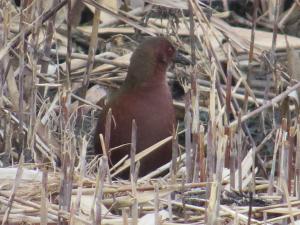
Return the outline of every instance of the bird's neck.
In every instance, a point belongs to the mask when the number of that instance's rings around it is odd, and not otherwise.
[[[130,67],[129,69],[123,85],[127,87],[128,88],[133,89],[138,88],[142,86],[144,87],[148,87],[164,85],[166,84],[166,70],[156,69],[152,69],[148,67],[145,68],[139,68],[139,70],[130,70]]]

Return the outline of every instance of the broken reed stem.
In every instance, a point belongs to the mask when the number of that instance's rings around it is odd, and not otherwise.
[[[66,89],[62,89],[60,95],[61,112],[59,113],[61,114],[60,121],[61,137],[63,144],[62,152],[61,157],[61,172],[60,170],[61,176],[60,182],[59,201],[59,210],[63,209],[63,210],[68,212],[69,210],[68,205],[70,204],[67,202],[68,198],[68,192],[67,194],[68,186],[68,168],[70,157],[69,159],[70,154],[69,147],[68,133],[68,129],[70,129],[70,123],[68,123],[68,113],[69,111],[67,106],[68,100],[68,92],[66,92]],[[58,224],[60,225],[62,223],[67,222],[65,218],[58,215]]]
[[[296,135],[297,141],[296,145],[295,162],[295,169],[294,180],[300,180],[300,140],[300,115],[298,115],[296,127]],[[300,186],[299,182],[294,183],[295,193],[299,193],[300,193]],[[300,219],[300,215],[298,215],[297,218],[298,221]],[[299,200],[300,200],[300,196],[299,194],[297,195],[298,199]],[[298,210],[300,207],[300,205],[298,205]]]
[[[101,166],[99,173],[100,173],[99,180],[99,188],[97,191],[96,211],[95,220],[96,224],[101,224],[102,216],[102,201],[104,185],[105,177],[107,173],[107,161],[108,159],[106,155],[103,155],[102,159]],[[103,137],[100,133],[101,144],[104,145]]]
[[[207,178],[212,178],[215,171],[215,154],[216,148],[215,144],[216,126],[215,109],[216,105],[215,102],[216,98],[215,91],[216,72],[216,68],[215,67],[212,71],[212,76],[211,78],[212,84],[210,92],[210,100],[209,115],[210,119],[208,124],[207,145]]]
[[[15,196],[21,180],[23,172],[24,157],[23,152],[20,157],[19,163],[16,175],[12,189],[11,195],[9,197],[7,207],[5,213],[3,217],[2,224],[7,224],[9,217],[10,212],[12,208],[13,203],[15,199]]]
[[[185,138],[186,158],[186,162],[185,160],[186,168],[186,173],[187,181],[190,183],[192,181],[192,177],[191,173],[192,173],[191,169],[192,163],[192,154],[191,135],[191,123],[192,117],[190,109],[191,105],[191,89],[188,89],[186,93],[185,94],[184,101],[185,99],[185,115],[184,119],[185,131]]]
[[[199,171],[200,173],[199,155],[200,154],[198,146],[200,145],[198,144],[196,144],[195,147],[194,155],[193,159],[194,159],[193,161],[194,167],[192,168],[194,172],[193,173],[193,178],[192,182],[194,183],[195,181],[196,183],[199,182],[200,178],[199,175],[200,177]],[[195,142],[199,143],[199,137],[198,139],[199,134],[196,134],[195,137],[196,141]]]
[[[252,173],[252,178],[249,184],[249,202],[249,208],[248,221],[248,225],[252,224],[251,223],[252,214],[253,204],[253,197],[255,194],[255,174],[256,176],[255,169],[255,145],[252,150],[252,167],[251,165]]]
[[[98,28],[100,21],[100,15],[101,11],[97,8],[95,8],[95,10],[93,18],[92,32],[89,47],[88,53],[88,57],[85,71],[82,82],[82,85],[80,90],[79,95],[82,99],[86,98],[87,91],[89,84],[90,78],[94,64],[95,53],[96,53],[98,41]],[[80,124],[82,121],[82,109],[79,109],[78,114],[77,120],[77,124]],[[83,103],[79,101],[79,105],[80,107]],[[96,1],[100,4],[101,4],[101,0]]]
[[[273,157],[272,161],[272,165],[269,177],[269,185],[268,192],[267,192],[270,197],[273,194],[274,180],[276,164],[277,152],[280,145],[279,144],[280,138],[282,131],[281,127],[280,129],[277,130],[276,133],[274,144]]]
[[[106,116],[105,126],[104,143],[105,150],[104,152],[103,147],[102,145],[103,154],[107,154],[108,158],[110,155],[109,153],[110,149],[110,143],[111,129],[112,115],[112,111],[110,107],[109,109]],[[99,137],[100,139],[100,136]]]
[[[218,143],[217,157],[216,172],[216,181],[217,185],[216,196],[216,201],[215,212],[216,223],[219,219],[220,204],[221,198],[222,180],[222,176],[223,172],[225,155],[227,146],[228,136],[224,135],[224,133],[220,132],[221,131],[225,129],[220,129],[219,131],[219,134],[221,137]]]
[[[225,127],[225,135],[229,136],[228,137],[228,139],[226,149],[226,155],[228,150],[229,154],[229,157],[230,161],[229,165],[230,171],[230,188],[233,190],[235,190],[235,179],[236,163],[236,159],[237,155],[236,152],[236,148],[232,142],[235,140],[231,140],[231,133],[232,133],[229,127]],[[226,166],[226,156],[225,158],[225,168]],[[237,133],[236,135],[238,135]]]
[[[251,83],[253,67],[252,65],[253,59],[254,46],[255,34],[256,24],[257,16],[258,4],[258,0],[256,0],[254,1],[253,12],[253,16],[251,34],[250,47],[249,56],[248,73],[247,78],[247,82],[250,86]],[[247,112],[248,106],[248,102],[249,92],[245,90],[244,95],[243,110],[243,114],[246,114]]]
[[[105,132],[104,141],[103,143],[103,138],[101,135],[99,136],[101,143],[103,153],[104,154],[102,155],[107,157],[107,170],[108,180],[111,185],[112,185],[112,181],[110,171],[114,170],[112,169],[114,168],[109,169],[109,165],[108,161],[110,154],[109,155],[110,147],[110,143],[111,129],[112,115],[112,111],[110,107],[109,109],[106,116],[105,127]],[[115,205],[115,209],[118,214],[117,204],[115,194],[113,194],[113,198]],[[116,165],[113,166],[117,166],[117,163]]]
[[[172,196],[172,192],[170,187],[168,187],[167,190],[168,192],[167,197],[167,201],[169,216],[169,222],[172,223],[173,223],[173,218],[172,203],[171,204]]]
[[[154,224],[156,225],[160,225],[159,220],[159,190],[158,185],[156,182],[154,185],[154,214],[155,222]]]
[[[186,205],[185,198],[184,189],[184,185],[186,181],[185,173],[184,175],[183,173],[181,185],[181,190],[182,204],[183,212],[184,222],[187,223],[188,217],[187,218],[187,213],[185,203]]]
[[[231,183],[231,185],[234,185],[235,184],[231,182],[233,181],[234,181],[234,171],[232,171],[234,168],[233,164],[235,163],[233,157],[231,157],[231,136],[230,127],[228,126],[230,122],[231,106],[231,95],[232,75],[232,67],[231,63],[228,63],[231,61],[228,61],[227,66],[227,72],[226,70],[227,78],[226,97],[226,118],[224,119],[225,123],[224,122],[225,128],[225,135],[229,136],[228,137],[228,138],[225,155],[225,166],[226,168],[230,168],[231,174],[231,179],[230,177]],[[228,52],[230,58],[230,48]]]
[[[68,209],[67,212],[70,212],[71,205],[72,187],[73,189],[74,176],[75,160],[76,156],[77,142],[75,136],[69,134],[68,140],[69,144],[68,153],[69,160],[68,165],[68,178],[66,198],[67,208]],[[74,130],[70,128],[69,131],[71,131],[72,134],[74,134]]]
[[[138,225],[138,207],[137,192],[137,188],[136,190],[137,184],[136,179],[134,179],[134,174],[131,173],[130,176],[131,184],[132,188],[131,192],[132,191],[133,202],[134,202],[132,206],[131,207],[132,224],[134,225]]]
[[[173,128],[172,132],[173,136],[172,143],[172,159],[170,171],[171,184],[175,184],[176,182],[177,166],[178,166],[177,161],[178,156],[179,152],[178,153],[179,148],[177,138],[178,140],[178,135],[177,130],[173,124]]]
[[[48,187],[47,189],[48,181],[48,172],[46,168],[43,168],[42,186],[41,191],[41,204],[40,217],[40,221],[41,225],[47,225],[48,215],[47,199]]]
[[[153,151],[158,149],[159,147],[167,142],[172,140],[172,136],[170,136],[160,141],[153,145],[141,152],[137,154],[136,153],[135,162],[136,162],[140,160],[147,155]],[[112,177],[116,176],[118,174],[130,166],[131,162],[130,158],[129,160],[128,158],[123,165],[119,168],[117,170],[113,175],[112,173]]]
[[[5,140],[4,145],[5,143],[5,148],[4,153],[3,160],[2,160],[4,168],[5,167],[10,165],[10,158],[12,154],[11,150],[12,148],[11,144],[12,145],[10,140],[11,140],[12,135],[11,122],[11,112],[9,111],[8,110],[5,114],[5,130],[3,138]],[[12,155],[12,159],[14,158]],[[1,111],[3,112],[2,109]]]
[[[199,132],[198,127],[199,129],[199,120],[200,122],[199,115],[199,89],[196,82],[195,71],[193,70],[190,75],[191,83],[191,96],[190,94],[191,100],[190,104],[191,106],[192,114],[191,123],[192,143],[191,148],[192,146],[192,161],[190,167],[190,172],[191,170],[190,177],[191,181],[187,180],[189,182],[198,182],[199,180],[199,166],[200,168],[199,161],[199,153],[197,149],[199,145],[199,137],[198,139]]]
[[[72,45],[72,41],[71,36],[72,32],[71,21],[71,1],[67,1],[67,38],[67,46],[66,63],[66,80],[65,87],[68,93],[70,91],[71,87],[70,79],[71,71],[71,63]]]
[[[235,175],[233,176],[231,176],[230,184],[231,182],[234,189],[236,189],[236,180],[235,171],[237,171],[237,146],[236,139],[238,138],[238,134],[236,134],[235,133],[235,132],[230,131],[230,136],[233,136],[235,134],[234,138],[232,138],[232,142],[230,152],[230,173]]]
[[[281,125],[282,130],[282,134],[280,138],[279,148],[278,163],[279,172],[278,177],[278,184],[279,188],[283,189],[283,184],[282,182],[286,181],[287,174],[287,170],[286,151],[286,141],[287,123],[287,119],[283,117]]]
[[[53,9],[53,15],[49,18],[46,30],[45,42],[44,47],[44,51],[43,51],[45,59],[46,58],[50,58],[51,45],[52,43],[54,31],[56,16],[56,12],[58,11],[55,11],[56,6],[59,4],[59,0],[53,0],[51,8],[51,12]],[[49,61],[47,60],[42,60],[41,65],[40,73],[47,73],[48,71]]]
[[[201,123],[199,131],[199,156],[200,174],[200,182],[205,182],[206,180],[206,170],[205,172],[206,164],[205,156],[204,139],[204,135],[205,137],[204,131],[204,127]]]
[[[135,171],[135,160],[136,150],[137,134],[137,128],[135,120],[132,120],[132,126],[131,141],[130,158],[131,159],[130,170],[130,179],[137,177],[135,174],[137,171]],[[136,179],[133,180],[136,181]]]
[[[243,155],[242,148],[242,133],[241,116],[241,109],[239,109],[238,114],[238,122],[239,120],[238,127],[236,136],[236,140],[237,156],[237,162],[238,175],[237,177],[238,179],[237,184],[238,182],[239,192],[242,193],[242,164],[243,158],[242,160]]]
[[[122,212],[123,224],[125,225],[129,225],[128,216],[125,209],[123,209]]]
[[[248,72],[249,70],[247,77],[247,82],[250,86],[251,83],[251,80],[253,76],[252,71],[253,73],[253,56],[254,48],[255,34],[257,18],[257,14],[259,1],[258,0],[254,0],[253,9],[253,15],[252,24],[251,33],[250,48],[249,55]]]
[[[270,57],[269,62],[270,60],[270,65],[272,68],[271,72],[267,72],[266,77],[266,84],[264,98],[264,104],[266,104],[267,103],[269,90],[270,90],[271,77],[272,73],[275,78],[276,76],[277,69],[275,57],[276,47],[277,34],[278,28],[278,23],[279,9],[280,3],[279,5],[279,0],[276,0],[275,8],[275,12],[273,24],[273,32],[272,45]],[[265,131],[264,118],[265,120],[265,111],[261,111],[261,116],[263,131]]]
[[[37,75],[38,53],[37,51],[38,47],[38,38],[40,33],[40,29],[42,25],[42,21],[41,16],[43,12],[43,6],[42,2],[38,1],[39,2],[35,2],[35,5],[37,13],[35,14],[36,18],[34,18],[34,24],[35,28],[32,34],[31,43],[33,49],[34,49],[33,53],[29,55],[31,59],[32,63],[32,76],[31,80],[30,101],[31,112],[30,117],[30,122],[28,134],[28,148],[30,149],[34,159],[35,162],[36,160],[37,162],[35,149],[36,145],[36,133],[37,127],[36,129],[37,120],[36,122],[37,108],[37,86],[38,82]]]
[[[19,106],[18,113],[19,123],[18,132],[19,142],[18,149],[18,153],[21,154],[24,150],[24,135],[23,131],[24,117],[24,110],[23,106],[24,102],[23,103],[24,95],[24,65],[26,48],[25,41],[24,31],[27,27],[25,25],[27,21],[25,20],[26,16],[26,15],[23,14],[26,12],[26,1],[25,1],[21,3],[20,19],[20,23],[19,30],[21,35],[20,38],[20,50],[19,55],[20,53],[19,66],[19,103],[18,108]]]
[[[191,4],[192,4],[189,0],[189,16],[190,30],[189,28],[190,34],[190,39],[191,55],[191,60],[193,65],[196,65],[196,60],[195,51],[196,47],[195,42],[194,27],[195,27],[193,15],[193,9]]]
[[[75,202],[75,210],[76,210],[75,214],[78,215],[79,215],[80,206],[81,196],[82,196],[83,182],[85,174],[86,163],[85,158],[86,160],[86,152],[88,141],[87,143],[86,138],[85,136],[82,138],[80,138],[79,144],[80,159],[79,163],[80,167],[80,171],[78,185],[78,190]]]
[[[288,188],[289,194],[292,194],[292,190],[295,197],[296,193],[294,188],[294,192],[292,189],[292,179],[294,176],[295,167],[292,165],[295,165],[295,161],[293,161],[294,155],[295,144],[294,146],[295,140],[295,127],[290,127],[289,131],[289,135],[288,139],[289,143],[288,156]],[[294,186],[295,188],[295,185]]]

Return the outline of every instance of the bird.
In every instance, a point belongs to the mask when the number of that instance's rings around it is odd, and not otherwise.
[[[172,43],[164,37],[150,37],[140,44],[138,46],[132,54],[126,77],[124,82],[103,108],[98,118],[94,136],[94,144],[95,154],[102,154],[102,149],[99,137],[99,133],[105,135],[105,124],[107,112],[111,109],[112,117],[110,140],[109,144],[111,148],[122,146],[107,153],[111,166],[120,161],[126,155],[130,155],[130,145],[131,141],[132,121],[135,120],[137,129],[136,146],[136,154],[155,144],[163,139],[172,135],[173,126],[176,124],[175,119],[172,96],[166,78],[166,72],[176,58],[177,52]],[[172,160],[172,143],[170,141],[140,160],[139,177],[144,176]],[[128,178],[129,174],[128,170],[118,176],[122,178]]]

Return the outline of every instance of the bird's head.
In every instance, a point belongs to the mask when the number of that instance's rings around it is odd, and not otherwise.
[[[170,41],[163,37],[151,37],[139,45],[133,53],[130,60],[130,64],[127,76],[125,82],[128,80],[138,83],[141,82],[146,82],[149,80],[165,80],[165,75],[167,70],[170,66],[174,57],[176,56],[176,50]]]

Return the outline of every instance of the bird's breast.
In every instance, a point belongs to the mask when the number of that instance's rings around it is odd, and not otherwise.
[[[112,129],[113,134],[112,136],[113,140],[112,141],[114,145],[122,144],[130,142],[131,138],[132,120],[134,119],[137,126],[137,150],[142,150],[171,135],[173,126],[175,123],[174,111],[172,101],[172,97],[169,89],[165,87],[151,89],[138,89],[134,92],[128,93],[123,93],[121,98],[118,98],[112,105],[112,112],[114,123]]]

